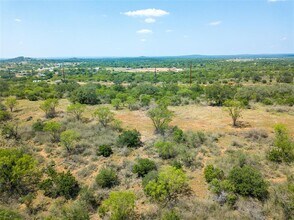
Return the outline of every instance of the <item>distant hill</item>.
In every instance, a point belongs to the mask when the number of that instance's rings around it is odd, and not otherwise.
[[[86,61],[117,60],[148,60],[161,59],[165,60],[172,59],[269,59],[294,58],[294,54],[243,54],[239,55],[192,55],[170,56],[161,56],[153,57],[149,56],[131,57],[67,57],[61,58],[63,57],[47,58],[33,58],[21,56],[13,58],[7,59],[0,59],[0,62],[22,62],[37,61],[70,62],[81,62]]]
[[[19,62],[32,61],[36,59],[28,57],[20,56],[18,57],[7,59],[3,59],[0,61],[4,62],[2,61],[7,62]]]

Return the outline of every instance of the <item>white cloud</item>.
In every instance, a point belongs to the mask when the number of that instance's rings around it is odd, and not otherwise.
[[[286,38],[285,36],[280,39],[283,41],[287,40],[287,36]]]
[[[221,24],[223,22],[219,20],[217,21],[213,21],[208,24],[211,26],[217,26]]]
[[[152,30],[148,29],[140,29],[142,30],[138,30],[137,33],[140,34],[151,34],[154,32]]]
[[[154,9],[154,8],[152,9],[146,9],[133,11],[129,11],[124,13],[121,13],[127,16],[136,17],[160,17],[166,15],[167,15],[170,13],[164,10],[158,9]]]
[[[174,31],[170,29],[168,29],[164,32],[169,33]]]
[[[146,39],[140,39],[141,42],[146,42]]]
[[[18,18],[15,18],[14,21],[17,22],[21,22],[22,20]]]
[[[147,23],[155,23],[156,21],[156,19],[152,18],[146,18],[144,21]]]

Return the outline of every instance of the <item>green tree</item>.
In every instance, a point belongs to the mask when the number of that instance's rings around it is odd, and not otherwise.
[[[138,177],[143,177],[149,172],[153,170],[156,170],[157,168],[155,162],[147,158],[143,159],[139,158],[137,161],[137,162],[133,167],[133,172],[138,174]]]
[[[145,187],[144,188],[144,192],[154,200],[160,202],[166,202],[177,199],[179,195],[188,191],[187,177],[182,169],[177,169],[173,167],[169,166],[165,166],[159,173],[158,176],[159,177],[154,180],[149,181]]]
[[[287,163],[290,163],[294,161],[294,143],[288,133],[286,126],[282,124],[277,124],[274,129],[275,131],[275,135],[274,146],[269,152],[268,158],[272,161],[277,162],[281,162],[283,161]]]
[[[109,198],[103,201],[99,209],[99,213],[103,216],[107,215],[106,214],[106,213],[110,213],[110,219],[113,220],[123,220],[132,219],[134,213],[135,203],[135,195],[133,192],[127,191],[121,191],[117,192],[111,192]]]
[[[155,143],[155,146],[157,149],[159,156],[164,159],[170,159],[176,157],[178,152],[177,151],[173,143],[171,142],[161,141],[159,141]]]
[[[164,132],[168,127],[169,122],[173,121],[172,120],[173,113],[164,106],[158,106],[154,108],[149,110],[148,113],[149,118],[151,119],[153,124],[155,128],[155,132],[158,133],[163,134]]]
[[[37,165],[37,161],[31,156],[18,149],[0,149],[0,192],[9,194],[14,193],[22,194],[27,194],[33,191],[40,178],[41,174],[38,169]]]
[[[117,111],[120,107],[122,103],[121,99],[116,98],[111,100],[111,103],[113,106],[113,108],[114,106]]]
[[[62,127],[62,125],[58,122],[52,121],[50,121],[45,123],[44,128],[43,130],[50,133],[51,137],[52,137],[52,141],[57,142],[60,140],[60,135]]]
[[[255,197],[260,199],[264,199],[267,197],[268,193],[268,185],[264,179],[259,171],[252,167],[247,165],[242,166],[244,167],[235,167],[230,171],[228,179],[233,184],[236,189],[237,193],[243,196],[250,196]]]
[[[142,145],[141,138],[141,134],[136,130],[126,130],[128,131],[123,131],[123,133],[119,135],[118,140],[118,145],[123,147],[124,146],[132,148],[137,148],[141,146]]]
[[[82,104],[78,103],[74,104],[72,104],[67,107],[67,112],[73,115],[77,120],[81,120],[83,112],[85,111],[86,106]]]
[[[111,146],[107,145],[100,145],[98,149],[97,155],[100,156],[102,155],[104,157],[109,157],[113,152]]]
[[[52,98],[45,100],[40,106],[40,107],[45,113],[46,118],[52,118],[56,116],[56,107],[57,107],[59,103],[57,99],[53,99]]]
[[[100,187],[105,188],[110,188],[118,184],[118,179],[117,175],[114,170],[106,168],[102,168],[96,178],[96,182]]]
[[[114,113],[110,111],[111,110],[107,107],[100,107],[94,112],[94,116],[97,117],[99,122],[105,127],[114,120]]]
[[[6,99],[5,102],[6,106],[10,109],[11,112],[13,112],[13,109],[17,106],[18,102],[15,97],[10,97]]]
[[[222,180],[224,177],[224,173],[221,169],[217,168],[216,168],[212,165],[207,165],[204,170],[204,174],[206,181],[207,182],[209,183],[214,179]]]
[[[137,100],[133,97],[131,96],[127,98],[126,103],[128,107],[129,110],[135,110],[137,106],[136,107]]]
[[[49,167],[46,171],[46,173],[48,177],[44,180],[41,182],[39,186],[41,190],[44,190],[44,195],[52,198],[56,198],[60,196],[64,196],[67,199],[72,199],[76,198],[80,190],[80,188],[79,184],[75,178],[69,171],[60,173],[57,173],[53,168]]]
[[[72,130],[65,130],[67,131],[63,131],[60,136],[60,140],[62,145],[66,148],[67,152],[68,152],[72,151],[74,143],[79,139],[80,135],[76,131]]]
[[[140,102],[142,107],[144,107],[149,106],[149,105],[151,101],[151,96],[146,94],[142,94],[140,97]]]
[[[244,106],[242,102],[234,100],[226,100],[224,103],[225,108],[226,112],[227,110],[233,121],[233,126],[236,127],[237,125],[237,120],[243,115],[241,114],[244,109]]]

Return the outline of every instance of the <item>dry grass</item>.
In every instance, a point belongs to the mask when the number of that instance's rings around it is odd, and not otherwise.
[[[219,107],[215,107],[195,105],[184,106],[170,107],[175,115],[171,124],[177,126],[186,131],[203,131],[215,134],[222,134],[219,139],[213,142],[214,146],[220,151],[219,155],[210,154],[204,154],[201,152],[197,155],[202,157],[202,163],[205,164],[227,157],[229,151],[242,149],[245,152],[252,154],[264,154],[264,148],[265,142],[259,142],[245,138],[243,134],[252,130],[252,129],[263,130],[271,137],[273,132],[273,126],[277,123],[282,123],[287,126],[292,136],[294,135],[294,116],[285,112],[268,112],[265,107],[258,105],[253,109],[244,110],[242,121],[248,124],[248,127],[238,128],[231,127],[231,120],[227,113]],[[136,203],[136,212],[141,214],[146,213],[146,210],[151,213],[157,211],[156,206],[148,201],[143,192],[141,186],[141,180],[133,176],[129,177],[131,164],[139,157],[147,158],[151,158],[159,164],[168,163],[167,161],[163,161],[155,155],[144,148],[135,149],[124,156],[114,148],[114,154],[107,158],[102,157],[98,157],[89,151],[90,155],[75,155],[81,158],[71,156],[67,158],[60,154],[62,148],[55,144],[51,153],[45,151],[46,145],[38,146],[40,151],[36,153],[43,157],[47,163],[53,160],[56,164],[58,171],[63,171],[70,167],[72,172],[79,180],[82,183],[89,186],[93,186],[97,174],[102,167],[114,165],[119,171],[120,175],[120,179],[124,181],[120,186],[116,186],[114,190],[129,189],[140,195]],[[147,143],[156,137],[154,134],[154,129],[151,121],[147,116],[147,111],[138,110],[136,111],[130,111],[126,109],[117,111],[113,110],[116,118],[122,121],[122,127],[129,129],[137,129],[142,135],[142,140]],[[38,119],[45,119],[44,113],[39,107],[42,101],[38,101],[34,102],[26,100],[20,100],[17,110],[13,113],[14,118],[18,118],[21,126],[24,125],[29,126]],[[208,187],[203,174],[203,168],[199,167],[194,170],[186,169],[193,196],[200,200],[206,201],[209,195]],[[266,176],[269,181],[273,183],[278,183],[286,181],[286,177],[282,167],[275,169],[271,169],[271,167],[263,162],[262,167],[267,174]],[[61,99],[58,109],[58,117],[53,120],[63,121],[67,118],[66,109],[70,102],[65,99]],[[83,116],[84,118],[91,119],[94,111],[97,106],[88,106]],[[100,219],[95,213],[90,219]],[[94,120],[88,125],[92,125],[97,122]],[[293,168],[286,171],[289,172],[294,172]],[[26,121],[31,116],[32,120]],[[204,146],[209,150],[209,146]],[[253,142],[255,146],[251,146]]]

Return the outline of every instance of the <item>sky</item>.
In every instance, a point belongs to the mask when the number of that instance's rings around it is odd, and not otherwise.
[[[19,56],[34,57],[120,57],[153,56],[206,55],[264,54],[294,53],[294,0],[0,0],[0,58],[10,58]]]

